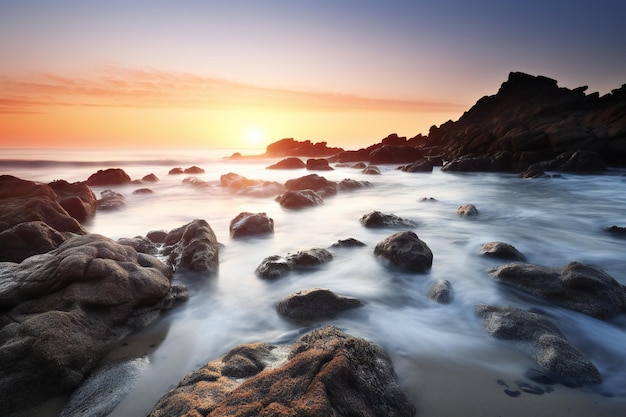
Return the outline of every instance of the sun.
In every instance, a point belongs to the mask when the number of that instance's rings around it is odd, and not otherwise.
[[[264,141],[265,137],[264,133],[260,129],[254,128],[250,129],[246,132],[246,138],[249,144],[255,146],[261,145]]]

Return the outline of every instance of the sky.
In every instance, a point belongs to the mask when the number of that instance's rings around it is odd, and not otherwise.
[[[412,137],[450,120],[456,120],[482,96],[495,94],[512,70],[555,78],[562,87],[590,86],[588,92],[608,93],[626,82],[626,4],[621,0],[529,0],[419,1],[323,0],[309,1],[115,0],[101,1],[67,0],[0,0],[0,148],[31,147],[183,147],[258,148],[287,137],[355,149],[375,143],[391,133]]]

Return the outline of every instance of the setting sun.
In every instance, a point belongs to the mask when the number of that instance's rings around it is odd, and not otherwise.
[[[246,138],[249,145],[255,146],[262,145],[265,139],[265,135],[264,134],[261,130],[256,128],[251,128],[253,129],[249,129],[246,133]]]

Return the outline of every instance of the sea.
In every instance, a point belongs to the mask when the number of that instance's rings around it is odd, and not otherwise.
[[[100,169],[121,168],[134,180],[155,173],[159,182],[92,188],[97,197],[107,188],[126,196],[126,207],[117,211],[99,212],[84,228],[113,239],[146,235],[149,231],[174,229],[196,219],[207,220],[221,244],[219,272],[211,276],[176,272],[172,282],[189,287],[190,298],[120,344],[104,361],[142,357],[146,364],[133,383],[133,388],[108,415],[112,417],[146,416],[159,399],[189,373],[240,344],[260,341],[278,344],[291,343],[304,333],[322,325],[332,325],[383,347],[391,356],[400,383],[421,416],[626,416],[626,315],[602,320],[508,291],[490,277],[488,271],[507,262],[482,255],[481,245],[499,240],[513,245],[533,264],[557,268],[573,260],[599,267],[626,286],[626,240],[603,230],[611,225],[626,226],[626,170],[614,168],[600,174],[549,173],[545,178],[523,179],[516,174],[443,172],[437,166],[432,173],[409,173],[398,170],[396,165],[379,165],[381,175],[367,175],[349,166],[334,166],[330,171],[270,170],[265,168],[280,159],[259,157],[265,150],[209,149],[4,149],[0,151],[0,173],[45,183],[55,180],[83,181]],[[562,385],[544,386],[542,395],[519,389],[521,383],[537,384],[524,377],[526,370],[539,367],[513,343],[497,340],[486,334],[474,312],[478,303],[517,307],[543,313],[597,366],[605,382],[595,387],[569,388]],[[237,173],[247,178],[281,182],[314,173],[335,181],[350,179],[371,182],[371,186],[326,197],[323,205],[297,210],[282,208],[273,196],[242,194],[220,185],[221,174]],[[391,269],[373,254],[376,244],[399,229],[372,229],[363,227],[359,218],[375,210],[415,221],[414,232],[433,250],[433,267],[425,273],[412,273]],[[328,320],[303,326],[284,320],[274,307],[286,295],[307,288],[326,288],[338,294],[360,298],[365,304]],[[333,260],[319,268],[291,273],[276,281],[261,280],[254,272],[264,258],[314,248],[329,248],[334,242],[352,237],[364,243],[365,247],[332,249]],[[241,239],[230,238],[229,223],[241,212],[265,213],[274,220],[274,235]],[[440,304],[427,297],[429,287],[439,278],[451,282],[454,298],[450,304]],[[171,168],[200,166],[206,172],[194,175],[208,186],[196,187],[182,181],[191,175],[168,175]],[[38,410],[36,416],[56,416],[67,398],[57,398]],[[460,217],[455,210],[463,204],[474,204],[480,213],[473,217]],[[137,188],[151,188],[153,194],[132,194]],[[238,150],[245,158],[227,158]],[[513,398],[505,389],[521,394]]]

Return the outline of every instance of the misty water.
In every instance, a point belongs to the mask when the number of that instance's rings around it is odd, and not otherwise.
[[[272,197],[244,196],[220,185],[220,176],[232,172],[248,178],[282,182],[312,173],[302,170],[266,170],[276,159],[228,160],[231,150],[135,150],[111,151],[7,150],[0,157],[0,174],[10,174],[24,179],[47,182],[57,179],[82,182],[99,169],[122,168],[135,180],[153,172],[160,179],[157,183],[92,188],[97,196],[107,187],[125,195],[128,205],[120,211],[100,212],[85,228],[114,239],[143,235],[153,230],[170,230],[199,218],[208,221],[221,243],[219,272],[213,276],[176,272],[172,282],[190,287],[190,300],[169,311],[147,328],[130,337],[106,359],[146,356],[149,364],[140,375],[135,387],[110,415],[117,417],[146,415],[162,395],[177,384],[183,376],[240,344],[253,342],[290,343],[308,329],[284,320],[275,312],[275,304],[286,295],[305,288],[325,287],[340,295],[359,297],[365,305],[315,325],[330,324],[382,346],[392,356],[400,382],[422,416],[454,415],[451,410],[462,410],[462,415],[543,415],[620,415],[626,408],[626,320],[623,315],[609,320],[599,320],[534,299],[509,293],[489,277],[488,270],[506,262],[481,256],[480,245],[494,241],[508,242],[525,254],[529,263],[555,267],[574,261],[596,265],[626,285],[625,240],[606,233],[605,226],[626,225],[626,171],[611,170],[601,175],[554,175],[548,178],[522,179],[513,174],[441,172],[437,167],[432,173],[405,173],[390,165],[379,166],[382,175],[366,175],[356,168],[342,167],[316,173],[332,180],[352,179],[371,182],[372,187],[338,193],[320,206],[298,210],[283,209]],[[544,313],[594,362],[604,378],[603,385],[589,389],[573,389],[558,385],[542,396],[526,394],[514,399],[504,394],[498,378],[513,386],[528,368],[538,367],[511,344],[495,340],[484,332],[473,310],[478,303],[520,307]],[[397,229],[367,229],[358,222],[361,216],[375,210],[413,220],[417,225],[413,230],[435,254],[431,271],[419,274],[391,270],[373,255],[374,246]],[[276,281],[260,280],[254,271],[264,258],[316,247],[329,248],[334,242],[351,237],[364,242],[366,247],[331,249],[334,259],[320,268],[290,274]],[[267,213],[275,222],[275,233],[270,236],[233,240],[229,234],[229,222],[243,211]],[[439,278],[451,282],[455,299],[445,306],[427,298],[428,287]],[[198,189],[181,181],[189,175],[167,175],[171,167],[201,166],[206,173],[194,176],[210,184]],[[457,216],[456,207],[468,203],[475,204],[480,214],[474,218]],[[132,191],[145,186],[155,193],[134,195]]]

